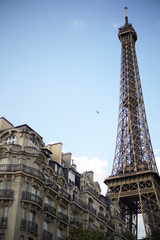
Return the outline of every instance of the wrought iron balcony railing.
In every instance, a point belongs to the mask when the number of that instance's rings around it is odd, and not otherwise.
[[[42,180],[44,181],[44,177],[42,172],[39,170],[35,168],[30,167],[23,164],[0,164],[0,172],[14,172],[21,171],[30,175],[37,177]]]
[[[90,188],[92,187],[86,186],[82,186],[81,189],[82,193],[84,191],[88,191],[89,192],[97,198],[99,199],[100,198],[100,194],[99,193],[95,191],[95,189]]]
[[[70,224],[75,226],[78,227],[82,227],[82,223],[75,218],[73,216],[70,220]]]
[[[58,219],[63,221],[64,222],[68,224],[68,216],[61,212],[58,212]]]
[[[54,182],[49,179],[45,179],[45,182],[44,182],[46,186],[50,187],[57,192],[58,192],[58,187],[55,182]]]
[[[26,230],[27,228],[27,221],[25,219],[21,219],[21,225],[20,226],[21,230]]]
[[[106,219],[103,213],[99,212],[98,211],[98,216],[101,220],[106,221]]]
[[[14,191],[10,189],[0,189],[0,199],[5,199],[3,198],[8,199],[13,199],[13,193]]]
[[[107,223],[109,227],[110,227],[115,230],[115,225],[112,223],[108,221],[108,223]]]
[[[27,230],[33,232],[37,234],[38,232],[38,226],[35,222],[29,221],[28,222]]]
[[[2,217],[0,221],[0,228],[7,228],[7,226],[8,218],[4,217]]]
[[[70,201],[71,199],[71,198],[70,194],[65,191],[66,190],[60,189],[59,190],[60,195],[64,197],[65,198]]]
[[[52,233],[44,229],[43,232],[43,240],[52,240]]]
[[[26,219],[21,219],[21,223],[20,228],[21,230],[25,230],[36,233],[37,235],[38,231],[38,226],[35,222],[24,220]]]
[[[74,194],[73,193],[72,201],[79,205],[83,208],[86,209],[86,203],[84,202],[80,199]]]
[[[44,211],[45,211],[52,215],[56,216],[56,208],[55,208],[50,205],[46,203],[45,203],[44,207]]]
[[[42,206],[42,199],[38,196],[35,194],[29,192],[23,191],[22,194],[22,200],[26,200],[36,204],[40,206],[41,208]]]

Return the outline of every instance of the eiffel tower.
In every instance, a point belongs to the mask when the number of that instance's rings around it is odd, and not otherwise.
[[[146,116],[144,103],[137,60],[135,46],[137,35],[131,23],[128,23],[127,8],[125,8],[125,25],[119,29],[118,37],[121,43],[121,63],[120,86],[119,109],[118,124],[116,144],[113,166],[111,175],[104,181],[108,188],[108,194],[111,199],[119,202],[128,230],[135,234],[137,239],[138,225],[138,214],[142,214],[146,236],[150,236],[152,229],[160,226],[160,178],[156,164],[151,142]]]

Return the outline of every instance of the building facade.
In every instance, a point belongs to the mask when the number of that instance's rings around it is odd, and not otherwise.
[[[71,227],[80,227],[91,230],[96,229],[103,231],[106,236],[108,235],[112,236],[114,240],[124,239],[125,224],[121,217],[120,209],[116,202],[112,201],[108,196],[101,195],[101,190],[98,182],[94,182],[94,175],[92,171],[81,174],[77,172],[76,165],[72,162],[72,153],[62,153],[62,143],[45,145],[41,136],[26,124],[15,127],[5,118],[1,116],[0,121],[0,240],[59,240],[68,234]]]

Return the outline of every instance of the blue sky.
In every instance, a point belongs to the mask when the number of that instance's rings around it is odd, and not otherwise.
[[[157,161],[157,165],[160,165],[160,125],[159,121],[160,117],[160,42],[160,0],[154,0],[44,0],[0,0],[0,27],[1,31],[0,46],[0,77],[1,83],[0,106],[0,115],[5,117],[15,126],[26,123],[42,136],[45,144],[53,142],[62,142],[64,151],[71,152],[79,171],[94,170],[96,180],[100,181],[102,187],[105,192],[105,187],[102,183],[104,178],[110,174],[114,156],[118,117],[121,45],[117,35],[119,27],[124,24],[124,7],[128,5],[128,18],[137,32],[138,38],[136,45],[136,49],[148,124]]]

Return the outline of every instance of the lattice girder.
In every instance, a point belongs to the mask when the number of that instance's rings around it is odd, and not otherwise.
[[[159,198],[160,194],[160,187],[157,183],[157,178],[159,179],[158,175],[152,171],[148,172],[139,173],[135,176],[134,174],[126,176],[122,176],[119,178],[115,176],[109,178],[105,180],[106,185],[107,184],[109,189],[108,194],[110,198],[118,201],[122,207],[124,215],[126,216],[126,219],[130,219],[132,215],[142,213],[146,232],[149,236],[151,228],[160,227],[160,202]]]
[[[137,233],[137,214],[142,213],[146,234],[149,235],[152,227],[160,226],[160,179],[154,156],[147,121],[143,97],[138,66],[135,47],[135,43],[137,39],[137,35],[132,25],[128,23],[128,18],[126,15],[125,20],[125,25],[119,29],[118,37],[121,42],[121,65],[120,82],[119,105],[118,126],[115,152],[111,176],[104,181],[108,186],[108,193],[111,198],[117,200],[120,204],[123,212],[126,218],[126,223],[130,230]]]

